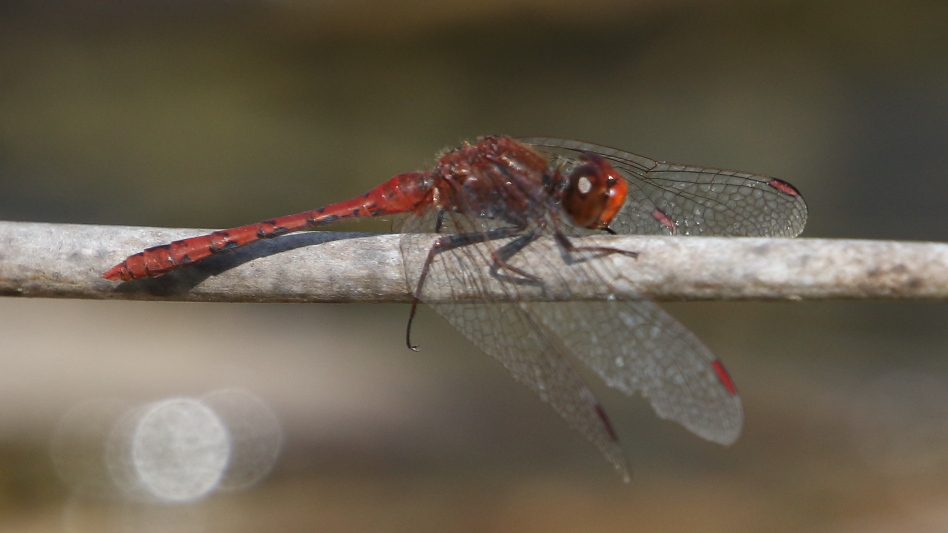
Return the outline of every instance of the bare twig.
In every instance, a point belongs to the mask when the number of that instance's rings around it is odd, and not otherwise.
[[[143,248],[206,232],[202,230],[0,222],[0,296],[197,301],[265,302],[404,302],[410,301],[397,235],[314,232],[289,235],[245,247],[163,277],[126,283],[109,282],[100,277],[106,269]],[[628,294],[645,294],[657,300],[808,299],[843,299],[948,300],[948,244],[847,240],[621,236],[592,238],[588,241],[640,252],[637,260],[612,256],[604,260],[626,261],[621,270]],[[598,298],[602,287],[570,287],[570,294]],[[465,297],[455,291],[450,294],[426,294],[426,300]]]

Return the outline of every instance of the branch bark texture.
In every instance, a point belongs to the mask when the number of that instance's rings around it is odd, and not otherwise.
[[[409,302],[411,297],[399,244],[401,235],[312,232],[293,234],[256,243],[159,278],[117,283],[100,278],[103,272],[126,257],[145,248],[204,233],[210,230],[0,222],[0,296],[232,302]],[[852,299],[908,300],[948,300],[948,243],[853,240],[625,236],[584,238],[579,243],[639,251],[638,259],[612,256],[595,260],[626,261],[618,267],[625,282],[619,296],[642,294],[657,300],[805,300]],[[596,298],[602,287],[569,287],[569,294]],[[456,291],[433,295],[426,287],[425,300],[464,297]],[[408,261],[423,261],[425,257],[409,257]]]

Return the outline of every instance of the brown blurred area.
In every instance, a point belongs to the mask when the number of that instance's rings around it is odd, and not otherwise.
[[[618,430],[633,468],[633,483],[624,485],[591,445],[567,429],[554,412],[430,311],[422,312],[415,335],[421,354],[403,347],[407,306],[163,304],[4,299],[0,311],[0,531],[104,531],[679,532],[939,532],[948,530],[948,309],[934,303],[708,303],[666,305],[723,359],[740,387],[746,413],[743,437],[729,449],[706,442],[655,416],[646,404],[592,383]],[[931,1],[561,1],[397,2],[385,0],[265,1],[98,0],[33,2],[9,0],[0,5],[0,218],[7,220],[188,227],[226,227],[304,210],[359,194],[385,178],[429,164],[440,150],[484,134],[545,135],[585,139],[660,159],[776,175],[801,189],[811,209],[805,236],[948,241],[948,31],[948,3]],[[80,403],[106,397],[137,404],[174,396],[198,396],[223,386],[250,390],[274,411],[284,430],[283,450],[270,476],[251,488],[186,504],[152,506],[75,496],[57,475],[49,445],[64,414]],[[372,220],[333,229],[385,231],[388,225]]]

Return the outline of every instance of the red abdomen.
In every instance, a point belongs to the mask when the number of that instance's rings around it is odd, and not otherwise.
[[[431,182],[427,175],[419,173],[409,173],[396,176],[361,196],[325,207],[302,213],[280,217],[257,223],[181,240],[147,249],[131,256],[121,263],[113,267],[102,276],[106,279],[127,281],[139,278],[157,276],[202,260],[210,256],[237,248],[261,239],[270,238],[344,219],[388,215],[411,212],[430,200]]]

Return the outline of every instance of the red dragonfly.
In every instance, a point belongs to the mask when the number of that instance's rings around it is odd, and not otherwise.
[[[736,441],[744,418],[736,387],[721,362],[691,332],[645,297],[618,299],[613,292],[626,273],[634,271],[636,251],[574,245],[573,237],[601,233],[794,237],[802,231],[808,211],[799,191],[783,180],[745,173],[661,162],[619,150],[572,140],[489,136],[444,153],[431,170],[397,175],[364,195],[326,207],[157,246],[131,256],[105,273],[105,279],[126,281],[160,275],[252,242],[345,219],[389,215],[405,215],[397,228],[404,233],[401,243],[404,258],[421,254],[425,262],[405,261],[406,277],[414,292],[408,334],[417,303],[425,300],[425,290],[438,286],[477,297],[428,303],[479,348],[496,358],[600,449],[610,463],[628,478],[628,469],[616,435],[604,411],[575,368],[574,361],[582,361],[607,384],[630,395],[641,392],[661,418],[675,420],[703,438],[726,445]],[[561,286],[592,284],[601,288],[601,299],[571,298],[569,291],[544,300],[535,296],[554,284]],[[520,252],[527,247],[550,250],[528,263]],[[484,287],[498,282],[504,297]],[[435,241],[419,234],[441,233]]]

